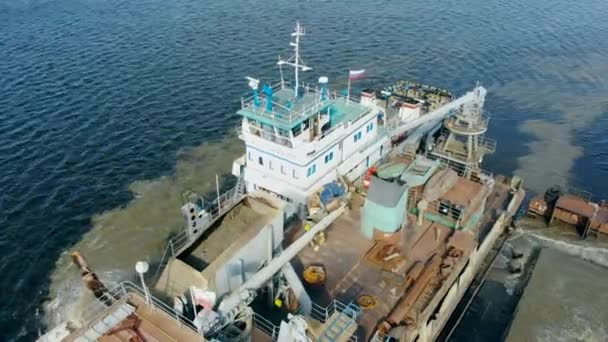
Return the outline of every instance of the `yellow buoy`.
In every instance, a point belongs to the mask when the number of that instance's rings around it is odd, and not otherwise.
[[[326,279],[326,274],[325,270],[322,266],[318,266],[310,265],[305,268],[303,272],[303,277],[305,281],[309,284],[314,285],[320,285],[324,283]]]
[[[361,295],[358,299],[357,301],[360,307],[364,309],[370,309],[376,306],[376,300],[373,296],[367,295]]]

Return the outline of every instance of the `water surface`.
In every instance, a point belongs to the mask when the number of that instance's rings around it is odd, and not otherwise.
[[[75,271],[68,266],[64,252],[77,247],[89,256],[103,279],[117,281],[129,276],[134,260],[155,257],[170,231],[180,227],[179,206],[181,192],[191,188],[204,191],[241,151],[233,132],[240,95],[247,91],[245,77],[278,77],[273,65],[279,53],[288,54],[288,39],[296,19],[300,19],[308,33],[303,42],[304,60],[315,69],[304,77],[310,82],[325,74],[333,87],[344,88],[348,69],[366,68],[368,77],[355,86],[378,86],[408,77],[463,93],[480,80],[490,91],[486,106],[493,116],[489,137],[499,140],[498,152],[486,160],[486,167],[494,172],[516,172],[525,177],[529,186],[538,191],[554,183],[580,185],[605,198],[608,191],[607,135],[608,53],[608,6],[601,0],[565,1],[530,0],[416,1],[248,1],[0,0],[0,274],[0,340],[33,340],[46,321],[56,322],[77,311],[71,306],[81,291]]]

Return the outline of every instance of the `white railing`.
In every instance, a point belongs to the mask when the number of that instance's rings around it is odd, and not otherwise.
[[[278,340],[279,332],[280,328],[262,316],[254,312],[253,315],[253,322],[256,327],[270,337],[273,342]]]
[[[448,128],[456,130],[462,132],[468,132],[472,133],[487,130],[490,118],[487,114],[483,113],[478,117],[474,117],[470,118],[465,116],[455,115],[445,122]],[[464,120],[477,120],[469,124],[469,123]]]
[[[259,137],[291,148],[293,145],[290,137],[282,136],[272,132],[265,131],[263,128],[247,123],[247,126],[249,130],[249,133]],[[270,137],[271,139],[266,138]]]
[[[435,160],[439,160],[443,168],[450,168],[457,172],[459,176],[469,177],[467,178],[478,183],[482,183],[482,179],[478,176],[483,174],[484,178],[490,178],[494,175],[492,173],[479,167],[474,167],[457,162],[447,159],[436,156],[430,153],[427,153],[426,156],[431,159]]]
[[[253,95],[249,95],[241,98],[241,108],[244,109],[250,105],[254,103],[254,97]],[[275,93],[280,89],[283,89],[283,86],[281,82],[275,82],[273,85],[271,82],[270,86],[272,89],[274,94]],[[263,93],[264,92],[259,91],[258,98],[261,99],[266,97]],[[290,82],[284,82],[285,86],[288,87],[290,86]]]
[[[341,128],[346,128],[360,120],[362,118],[370,114],[372,110],[371,109],[365,111],[361,114],[352,120],[348,122],[342,122],[339,124],[333,127],[316,138],[315,137],[315,141],[319,141],[323,139],[331,134],[337,130]]]
[[[348,306],[335,298],[331,303],[324,307],[312,302],[311,317],[315,319],[324,323],[329,320],[329,319],[336,311],[340,312],[344,312]]]
[[[348,306],[337,300],[333,300],[327,307],[323,307],[313,302],[312,304],[311,317],[323,323],[327,322],[336,311],[341,312],[345,312]],[[256,327],[270,337],[272,341],[277,341],[278,339],[280,328],[262,316],[254,312],[253,317],[253,322]],[[357,337],[353,335],[347,340],[350,342],[357,342]],[[351,317],[354,325],[355,323],[358,313],[353,311],[354,317]]]
[[[361,311],[352,311],[353,309],[338,300],[334,299],[327,307],[323,307],[313,302],[311,310],[311,317],[321,322],[326,323],[336,311],[348,316],[352,319],[351,324],[356,324],[356,320],[360,312]],[[357,342],[357,336],[353,333],[348,340],[350,342]],[[351,309],[351,312],[346,312]],[[331,330],[331,327],[326,328]]]
[[[259,105],[256,106],[254,96],[251,95],[241,98],[241,109],[249,111],[256,114],[282,123],[289,124],[301,117],[307,117],[309,114],[318,112],[324,106],[328,104],[328,100],[333,100],[340,98],[345,98],[347,97],[334,91],[328,93],[328,99],[323,101],[320,100],[320,90],[317,86],[313,87],[305,83],[300,83],[300,88],[304,90],[306,94],[312,93],[318,97],[312,105],[307,106],[296,111],[294,108],[289,108],[273,100],[272,103],[272,111],[266,110],[266,104],[268,100],[265,94],[261,90],[258,94]],[[281,81],[270,85],[274,93],[283,88]],[[349,100],[356,103],[360,103],[360,97],[350,95]],[[285,82],[284,85],[288,88],[292,86],[291,82]],[[294,101],[294,105],[297,105],[298,101]]]
[[[387,341],[388,337],[387,335],[377,330],[374,334],[370,340],[370,342],[383,342]]]
[[[480,137],[479,144],[480,147],[486,150],[486,153],[494,153],[496,150],[497,143],[495,140],[484,137]]]
[[[299,136],[294,138],[289,137],[277,134],[274,132],[265,130],[261,127],[248,123],[245,124],[244,129],[246,133],[243,133],[243,127],[239,127],[236,129],[238,137],[244,141],[247,133],[265,140],[276,143],[280,145],[292,148],[296,147],[300,148],[302,143],[313,143],[329,141],[328,138],[342,137],[343,131],[340,135],[333,134],[343,129],[347,129],[352,125],[371,113],[371,110],[367,110],[348,122],[342,122],[332,127],[328,130],[316,136],[312,141],[307,138],[303,139],[299,139]],[[319,147],[312,147],[312,153],[320,148]]]
[[[96,300],[85,307],[81,316],[81,320],[88,323],[79,330],[85,331],[95,325],[99,319],[103,318],[102,313],[106,311],[110,305],[113,305],[119,302],[127,302],[129,298],[129,294],[134,293],[138,295],[145,300],[146,295],[143,289],[132,283],[127,281],[120,284],[107,292],[100,299]],[[152,308],[160,310],[172,318],[181,326],[189,329],[198,334],[200,333],[195,328],[191,320],[176,311],[165,303],[153,296],[150,296],[151,301],[149,304]]]
[[[171,258],[175,257],[184,251],[202,235],[210,227],[221,217],[239,203],[245,195],[243,178],[239,178],[235,186],[218,197],[213,203],[212,207],[203,209],[193,214],[197,218],[199,213],[204,210],[206,215],[202,217],[205,219],[196,229],[196,233],[193,233],[190,226],[180,232],[168,241],[159,264],[155,273],[155,278],[161,275],[162,271]]]
[[[321,102],[318,98],[312,106],[308,106],[301,108],[297,111],[291,108],[289,108],[275,101],[272,101],[272,110],[268,111],[266,108],[266,104],[268,99],[264,93],[260,91],[258,97],[260,104],[256,106],[253,94],[241,99],[241,109],[250,111],[258,115],[269,118],[273,120],[289,124],[299,118],[304,117],[311,112],[316,112],[321,106],[326,104],[326,101]],[[301,83],[300,87],[304,90],[306,94],[311,93],[318,95],[318,89],[310,87],[308,84]],[[282,88],[282,84],[280,82],[272,85],[273,93]],[[285,83],[286,88],[290,85],[287,81]],[[294,101],[294,105],[298,102]],[[278,108],[281,110],[276,110]]]
[[[312,302],[311,315],[311,317],[315,319],[324,323],[328,320],[331,315],[335,312],[335,300],[328,305],[324,307]]]
[[[337,300],[333,300],[327,307],[323,307],[313,302],[312,304],[311,317],[325,324],[335,312],[345,312],[347,305]],[[280,328],[262,316],[254,312],[253,317],[253,322],[256,327],[270,337],[272,341],[277,341],[278,339]],[[357,337],[353,335],[347,340],[350,342],[357,342]],[[355,322],[357,316],[351,317],[353,320],[353,324],[357,324]]]
[[[256,106],[255,104],[246,104],[244,109],[248,110],[257,115],[271,119],[275,121],[281,122],[286,124],[290,124],[300,118],[305,118],[310,114],[317,113],[321,108],[327,104],[327,102],[315,101],[312,105],[306,106],[297,111],[286,107],[272,100],[272,110],[268,111],[265,105]],[[264,101],[268,101],[265,98]]]

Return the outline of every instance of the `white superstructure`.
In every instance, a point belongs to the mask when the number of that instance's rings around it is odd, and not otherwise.
[[[361,101],[330,93],[327,87],[327,77],[320,77],[318,85],[295,84],[291,87],[284,81],[274,85],[265,85],[261,94],[252,86],[253,96],[242,100],[242,109],[237,112],[243,116],[240,138],[245,142],[247,152],[233,163],[233,175],[244,177],[249,191],[261,189],[274,194],[294,204],[305,204],[309,196],[322,185],[337,179],[338,175],[344,175],[352,179],[361,174],[369,166],[376,162],[387,149],[387,134],[383,123],[386,112],[373,101]],[[299,55],[299,37],[304,33],[299,24],[293,34],[296,38],[294,45],[295,55],[287,61],[279,60],[279,66],[286,65],[294,67],[296,76],[301,71],[307,71],[312,69],[304,65]]]
[[[479,85],[470,92],[429,112],[421,112],[422,99],[406,108],[402,106],[395,111],[389,105],[389,100],[383,101],[377,100],[374,91],[363,92],[360,98],[339,95],[328,90],[328,79],[324,75],[320,77],[317,85],[298,83],[300,71],[311,71],[310,67],[306,66],[300,56],[300,37],[305,34],[298,22],[294,33],[295,41],[289,44],[294,47],[294,55],[286,60],[279,59],[278,65],[281,72],[281,82],[274,84],[265,84],[259,92],[260,81],[247,76],[253,95],[242,99],[242,106],[238,112],[243,118],[239,133],[246,146],[245,154],[234,161],[232,173],[246,181],[248,191],[264,190],[294,205],[300,211],[306,204],[309,196],[325,184],[335,180],[342,175],[352,181],[360,176],[392,148],[391,138],[405,134],[425,124],[436,122],[458,113],[478,110],[483,106],[486,90]],[[294,68],[296,84],[284,81],[282,67],[286,65]]]

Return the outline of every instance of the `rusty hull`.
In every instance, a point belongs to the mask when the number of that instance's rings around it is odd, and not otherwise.
[[[556,220],[579,227],[586,228],[606,234],[608,234],[608,207],[603,200],[600,204],[587,201],[580,197],[572,195],[561,195],[556,203],[550,222]]]
[[[527,209],[527,212],[529,216],[544,216],[546,215],[548,210],[548,206],[546,202],[542,197],[543,196],[535,196],[530,202]]]

